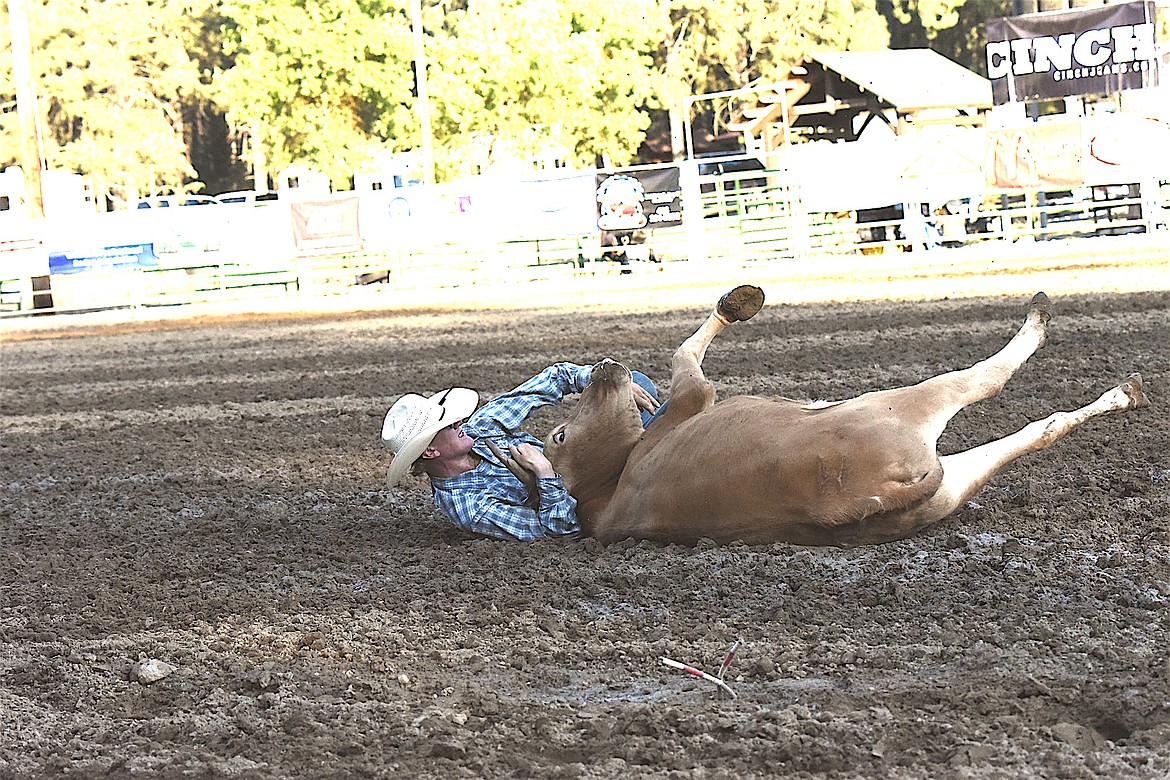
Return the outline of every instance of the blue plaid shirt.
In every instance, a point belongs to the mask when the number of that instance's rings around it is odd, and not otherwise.
[[[499,539],[528,541],[551,536],[574,534],[581,529],[575,514],[576,501],[569,495],[559,476],[539,480],[540,504],[536,511],[527,505],[528,489],[505,466],[498,462],[484,442],[490,438],[505,454],[510,446],[526,442],[542,449],[544,444],[519,428],[536,408],[559,403],[567,393],[580,393],[587,383],[592,367],[559,362],[510,391],[491,400],[474,412],[463,426],[463,431],[477,439],[471,450],[482,459],[475,469],[454,477],[431,477],[434,500],[441,511],[459,528]]]

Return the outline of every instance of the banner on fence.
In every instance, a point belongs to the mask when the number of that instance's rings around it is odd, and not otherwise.
[[[138,269],[154,269],[159,267],[159,261],[150,243],[116,246],[71,251],[49,252],[49,272],[55,275],[88,272],[105,272]]]
[[[596,214],[592,202],[597,188],[594,172],[551,173],[546,177],[494,183],[487,199],[492,231],[502,240],[542,239],[552,236],[581,236],[596,232]]]
[[[596,174],[597,227],[603,231],[630,231],[682,225],[682,195],[679,170],[677,166],[656,169],[632,170]]]
[[[359,229],[359,198],[355,194],[326,200],[308,200],[291,203],[291,208],[293,235],[297,250],[303,254],[355,251],[363,247]]]
[[[1079,186],[1084,183],[1082,164],[1082,128],[1080,122],[1055,122],[987,130],[988,158],[984,167],[989,187],[996,189],[1060,189]]]
[[[17,234],[10,236],[0,236],[0,279],[17,279],[49,274],[47,251],[39,238],[29,236],[17,238]]]
[[[1085,181],[1089,185],[1164,180],[1170,177],[1170,117],[1163,118],[1133,114],[1098,114],[1082,118],[1083,160]]]
[[[992,81],[993,101],[996,105],[1021,101],[1050,99],[1080,95],[1103,94],[1158,85],[1158,58],[1155,34],[1155,9],[1152,0],[1140,1],[992,19],[986,21],[988,78]]]
[[[1004,190],[1066,189],[1079,186],[1139,182],[1158,179],[1170,172],[1170,122],[1156,118],[1125,114],[1101,114],[1084,117],[1057,119],[1009,128],[987,129],[987,154],[984,167],[988,188]]]

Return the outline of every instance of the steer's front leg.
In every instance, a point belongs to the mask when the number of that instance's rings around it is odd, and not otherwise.
[[[684,342],[676,351],[672,368],[677,374],[680,359],[688,370],[688,364],[693,363],[695,368],[700,367],[705,356],[706,349],[722,329],[733,322],[744,321],[751,318],[761,309],[764,302],[764,294],[761,288],[749,285],[740,285],[724,295],[719,301],[714,310],[696,332]]]
[[[704,322],[674,353],[672,364],[672,381],[667,414],[679,421],[695,414],[712,405],[714,398],[714,386],[706,379],[701,367],[708,346],[723,329],[734,322],[750,319],[763,307],[764,293],[760,288],[749,285],[740,285],[724,295]]]
[[[489,439],[484,439],[486,445],[496,458],[515,476],[524,484],[528,491],[527,505],[534,510],[539,510],[540,504],[540,492],[538,478],[536,474],[528,470],[509,454],[505,453],[493,442]]]

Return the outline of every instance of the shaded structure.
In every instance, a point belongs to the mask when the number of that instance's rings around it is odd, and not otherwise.
[[[745,94],[729,128],[743,134],[745,150],[756,153],[772,151],[788,143],[819,140],[856,141],[875,119],[888,125],[898,136],[915,126],[934,124],[982,126],[992,105],[990,81],[928,48],[868,52],[827,52],[805,56],[782,80]]]

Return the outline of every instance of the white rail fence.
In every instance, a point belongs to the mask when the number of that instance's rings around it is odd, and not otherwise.
[[[1137,233],[1164,244],[1170,257],[1170,183],[1160,181],[1080,188],[1062,192],[983,196],[978,200],[958,199],[939,204],[892,204],[886,208],[826,214],[804,209],[798,184],[787,179],[783,171],[753,171],[700,175],[698,200],[702,217],[681,226],[654,230],[645,246],[620,253],[602,248],[596,232],[507,241],[449,241],[440,236],[420,246],[320,254],[258,264],[222,250],[165,262],[160,267],[30,278],[7,274],[0,263],[0,317],[112,307],[146,307],[269,296],[334,294],[368,284],[384,284],[403,290],[491,283],[519,284],[561,276],[634,273],[651,264],[681,262],[803,262],[824,255],[941,252],[977,244],[1012,244]]]

